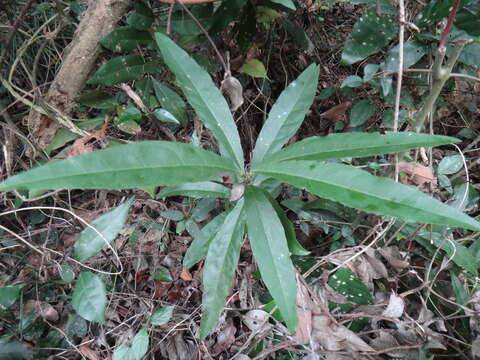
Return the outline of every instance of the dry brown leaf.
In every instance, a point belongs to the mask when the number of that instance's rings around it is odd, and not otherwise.
[[[311,342],[312,322],[312,307],[313,305],[308,290],[305,285],[299,282],[298,286],[297,295],[297,320],[298,318],[297,326],[297,330],[295,336],[295,340],[300,344],[306,344]]]
[[[250,310],[242,319],[245,325],[252,331],[257,333],[264,330],[265,327],[268,323],[268,321],[270,314],[262,310],[256,309],[252,310]]]
[[[186,269],[182,269],[180,273],[180,278],[185,281],[192,281],[192,276],[188,270]]]
[[[476,358],[480,358],[480,335],[477,335],[476,339],[472,342],[471,349],[471,351],[472,357]]]
[[[398,271],[408,268],[410,266],[409,262],[401,258],[401,254],[397,246],[390,246],[392,247],[379,248],[378,251],[393,268]]]
[[[89,344],[86,344],[79,346],[79,350],[82,355],[89,360],[99,360],[100,358],[97,354],[97,352],[91,349],[88,345]],[[90,339],[87,337],[82,340],[82,343],[88,342]]]
[[[229,318],[226,322],[224,327],[217,333],[217,341],[212,351],[212,355],[217,355],[224,351],[228,350],[235,341],[235,337],[236,329],[231,318]]]
[[[245,184],[241,183],[234,183],[232,187],[229,201],[236,201],[240,199],[243,195],[245,190]]]
[[[430,183],[436,185],[437,183],[436,179],[433,173],[431,168],[425,166],[418,163],[410,162],[399,162],[398,167],[399,165],[399,172],[408,174],[413,182],[417,185],[422,185],[425,183]]]
[[[370,344],[373,348],[379,351],[386,349],[399,347],[400,345],[393,335],[385,331],[380,331],[379,336],[371,341]],[[395,350],[389,351],[386,354],[391,357],[395,357],[402,358],[406,356],[408,352],[408,350],[397,349],[399,350]]]
[[[382,316],[396,319],[400,318],[403,314],[405,307],[405,303],[402,297],[399,296],[394,293],[393,292],[390,296],[389,303],[386,309],[383,311]]]
[[[53,306],[48,303],[43,301],[33,300],[28,300],[24,307],[24,312],[27,313],[34,311],[38,315],[48,321],[53,322],[58,321],[59,317],[58,311],[54,309]]]
[[[326,111],[321,114],[320,115],[321,118],[328,120],[332,122],[339,121],[344,121],[346,112],[350,106],[352,102],[350,101],[346,101],[333,107]]]
[[[230,103],[230,107],[231,111],[235,111],[244,103],[243,92],[243,88],[239,80],[229,74],[228,74],[221,83],[221,91],[228,96]]]

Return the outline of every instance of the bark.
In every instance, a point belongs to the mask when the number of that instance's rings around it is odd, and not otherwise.
[[[33,111],[30,115],[30,124],[31,132],[36,140],[40,149],[44,149],[50,142],[61,125],[59,119],[68,117],[75,105],[75,99],[83,88],[101,50],[99,40],[112,31],[131,3],[131,0],[89,0],[87,9],[82,18],[72,41],[68,47],[67,53],[57,74],[42,102],[48,105],[48,112],[53,112],[52,116],[43,115]]]

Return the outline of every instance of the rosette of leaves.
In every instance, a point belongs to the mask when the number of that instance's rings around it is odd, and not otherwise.
[[[175,75],[177,83],[201,120],[218,142],[219,154],[199,148],[192,144],[162,141],[144,141],[110,148],[47,164],[9,178],[0,184],[0,191],[31,189],[122,189],[158,186],[171,186],[171,192],[163,191],[161,196],[182,194],[200,197],[231,195],[225,201],[229,210],[213,219],[194,240],[185,258],[187,268],[206,256],[203,273],[203,310],[200,335],[203,339],[214,329],[226,301],[244,239],[248,238],[263,281],[274,299],[286,324],[292,333],[296,330],[296,278],[290,254],[302,254],[306,252],[296,240],[294,227],[270,192],[271,178],[303,189],[318,196],[367,212],[400,218],[406,221],[438,224],[480,231],[480,223],[463,213],[415,189],[343,164],[335,159],[350,157],[364,157],[403,151],[418,147],[430,147],[457,142],[455,138],[413,133],[349,133],[335,134],[325,137],[311,137],[289,146],[283,147],[300,127],[316,93],[319,67],[313,63],[283,91],[271,109],[256,142],[250,163],[246,165],[238,131],[228,105],[208,74],[182,49],[164,34],[156,33],[155,38],[165,63]],[[226,175],[236,182],[231,189],[211,180],[217,180]]]

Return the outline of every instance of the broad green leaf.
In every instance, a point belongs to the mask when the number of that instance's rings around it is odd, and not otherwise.
[[[435,248],[439,248],[443,250],[448,258],[461,268],[466,270],[475,276],[478,276],[478,267],[476,258],[468,248],[440,232],[420,231],[415,238],[415,241],[427,249],[433,245]]]
[[[21,291],[24,286],[25,285],[10,285],[8,286],[0,287],[0,305],[6,308],[10,307],[12,305],[17,301],[20,296]]]
[[[160,215],[161,216],[169,220],[176,221],[181,221],[185,216],[182,211],[176,210],[167,210],[161,212]]]
[[[274,3],[276,3],[284,6],[292,10],[296,10],[296,8],[292,0],[270,0]]]
[[[188,120],[187,111],[187,107],[185,103],[181,97],[174,91],[167,86],[153,79],[153,85],[157,100],[158,100],[162,107],[173,115],[184,126],[186,125]]]
[[[256,169],[256,173],[273,177],[298,187],[330,200],[336,201],[348,206],[368,212],[384,215],[397,217],[409,222],[431,223],[463,228],[480,231],[480,223],[463,213],[411,187],[397,183],[388,178],[376,177],[365,171],[341,164],[321,163],[314,161],[286,161],[288,162],[263,164]]]
[[[131,342],[131,344],[123,344],[116,348],[113,355],[112,360],[141,360],[148,351],[149,343],[149,337],[146,329],[141,329],[135,336]]]
[[[438,166],[437,173],[443,175],[454,174],[458,172],[464,165],[462,156],[460,155],[451,155],[453,156],[448,156],[443,158],[440,162]]]
[[[260,60],[256,59],[251,59],[242,65],[241,69],[240,67],[240,72],[252,76],[250,77],[261,78],[266,78],[267,76],[267,70],[266,70],[264,65]]]
[[[18,175],[10,177],[0,184],[0,191],[16,189],[56,189],[71,188],[106,189],[119,189],[136,188],[148,186],[175,185],[185,182],[202,181],[216,178],[222,173],[235,171],[232,163],[209,151],[203,150],[190,144],[161,141],[145,141],[126,145],[117,146],[56,162],[49,163]]]
[[[471,66],[478,67],[478,64],[480,64],[480,42],[472,42],[474,43],[467,44],[462,51],[460,55],[458,60],[464,64]]]
[[[270,203],[274,209],[283,227],[287,241],[289,250],[293,255],[304,256],[310,254],[310,252],[303,248],[303,247],[297,239],[294,226],[278,203],[267,191],[262,189],[263,193]]]
[[[142,73],[154,73],[159,71],[161,68],[157,61],[145,62],[141,56],[135,55],[128,55],[124,56],[119,56],[112,59],[97,70],[93,76],[88,79],[87,84],[115,85],[124,82],[137,79]]]
[[[122,26],[124,27],[119,27],[104,37],[99,41],[101,45],[110,50],[116,52],[128,52],[134,50],[137,46],[144,45],[148,45],[153,42],[152,36],[148,31],[144,31],[138,30],[133,27],[129,26]]]
[[[238,169],[243,169],[244,161],[243,153],[238,132],[227,102],[208,74],[182,49],[178,46],[169,38],[165,35],[158,32],[155,35],[157,43],[164,60],[170,69],[176,76],[177,82],[182,89],[189,102],[195,110],[200,118],[211,131],[218,141],[221,154],[226,157],[234,161]]]
[[[105,285],[99,276],[91,272],[83,272],[79,275],[73,294],[71,303],[77,314],[86,320],[103,324],[105,321],[105,314],[107,303],[107,298]]]
[[[130,121],[140,120],[142,118],[142,114],[140,110],[132,104],[129,104],[127,107],[121,110],[120,111],[116,120],[115,123],[117,126],[123,123],[126,123]]]
[[[135,1],[133,5],[135,11],[129,15],[126,21],[129,25],[139,30],[148,30],[152,24],[154,20],[154,14],[150,8],[145,2],[141,1]]]
[[[371,11],[359,18],[352,30],[349,39],[345,42],[345,47],[342,53],[341,65],[350,65],[362,60],[371,55],[379,51],[388,44],[391,39],[395,36],[396,32],[394,17],[386,15],[377,16],[374,11]]]
[[[167,306],[159,309],[154,312],[150,318],[150,322],[152,325],[156,325],[158,326],[163,325],[169,322],[172,316],[175,306],[171,305],[173,306]]]
[[[348,77],[344,79],[341,85],[341,88],[346,87],[354,88],[359,87],[363,85],[363,81],[362,78],[356,75],[351,75],[353,76],[348,76]]]
[[[406,69],[417,63],[427,52],[427,47],[423,44],[413,40],[410,40],[404,43],[404,51],[403,68]],[[384,69],[387,71],[398,71],[399,47],[398,45],[391,49],[390,49],[385,58],[385,64]]]
[[[243,239],[245,225],[243,207],[244,209],[244,200],[240,199],[234,208],[227,216],[224,222],[211,242],[206,259],[203,271],[203,290],[202,307],[203,311],[201,321],[200,338],[203,339],[214,329],[225,304],[227,295],[232,284],[233,276],[236,268]]]
[[[189,269],[201,260],[207,254],[210,243],[217,234],[219,229],[225,221],[227,213],[223,212],[217,216],[206,225],[202,228],[200,234],[194,238],[187,251],[183,260],[183,268]]]
[[[328,282],[329,286],[338,293],[346,297],[348,301],[354,302],[355,304],[364,305],[371,304],[373,299],[371,294],[367,286],[359,279],[348,269],[344,268],[339,268],[330,278]]]
[[[247,225],[247,230],[252,250],[260,271],[263,280],[276,303],[291,333],[295,333],[297,322],[296,299],[296,279],[293,265],[290,259],[286,236],[282,224],[269,200],[261,189],[251,186],[247,186],[245,193],[245,209]]]
[[[164,109],[155,109],[153,113],[153,114],[159,121],[176,124],[181,125],[180,121],[172,114],[168,111]]]
[[[66,264],[62,264],[61,268],[59,270],[59,274],[62,280],[67,283],[71,283],[73,281],[75,277],[75,273],[73,269],[70,265]]]
[[[380,66],[377,64],[368,64],[364,67],[364,71],[363,82],[370,82],[373,78],[374,76],[377,72]]]
[[[264,162],[276,162],[288,160],[321,160],[350,157],[357,158],[384,154],[395,153],[419,147],[431,147],[454,143],[460,140],[451,137],[423,134],[408,132],[397,133],[389,132],[385,134],[375,133],[371,133],[351,132],[353,133],[343,133],[333,134],[322,137],[310,137],[287,147],[276,153],[266,157]]]
[[[192,37],[202,34],[202,29],[198,26],[196,21],[194,21],[192,17],[188,15],[180,8],[178,8],[178,11],[174,12],[171,21],[171,27],[173,31],[181,35]],[[191,11],[196,20],[198,20],[202,25],[204,29],[208,30],[210,27],[213,20],[213,7],[212,3],[208,3],[201,5],[195,5],[191,7]]]
[[[160,266],[159,266],[156,271],[152,274],[152,276],[155,281],[168,282],[172,282],[173,280],[171,276],[170,272],[166,267]]]
[[[31,359],[32,351],[26,347],[26,345],[14,339],[0,338],[0,358],[3,360],[16,360]]]
[[[134,135],[138,135],[141,131],[141,126],[134,120],[130,119],[126,119],[126,120],[119,121],[118,124],[114,125],[120,130],[128,134]]]
[[[106,92],[99,90],[92,90],[83,93],[78,100],[79,104],[91,107],[97,109],[110,109],[115,108],[118,104],[114,96]]]
[[[277,152],[297,131],[304,119],[306,113],[312,104],[316,91],[319,73],[319,66],[312,64],[295,80],[283,91],[278,99],[273,106],[265,123],[257,139],[253,154],[253,163],[259,163],[267,154]]]
[[[308,54],[312,54],[315,49],[315,46],[303,28],[295,23],[285,18],[281,18],[281,23],[291,38],[293,44],[300,49],[304,51]]]
[[[370,100],[366,99],[361,100],[357,101],[352,105],[350,112],[350,123],[349,121],[350,126],[354,127],[362,125],[371,117],[375,114],[376,107]]]
[[[452,288],[455,294],[457,304],[464,305],[469,301],[470,297],[463,285],[453,271],[450,271],[451,282],[452,284]]]
[[[230,195],[230,189],[220,184],[212,182],[196,182],[194,183],[184,183],[180,185],[166,188],[161,191],[156,197],[156,199],[166,198],[172,196],[186,196],[196,198],[207,198],[211,197],[218,198],[228,198]]]
[[[102,215],[93,221],[90,225],[100,232],[104,236],[101,237],[93,230],[89,227],[85,228],[81,233],[74,246],[74,251],[75,257],[78,261],[83,262],[99,253],[106,245],[114,240],[124,225],[127,218],[130,207],[134,200],[132,196],[130,199],[122,204]]]
[[[242,9],[246,5],[247,0],[225,0],[221,4],[215,12],[212,18],[212,23],[209,32],[214,35],[223,30],[233,21],[240,16]]]

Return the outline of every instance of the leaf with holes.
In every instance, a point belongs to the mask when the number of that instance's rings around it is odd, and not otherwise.
[[[354,304],[364,305],[371,304],[373,300],[372,296],[367,286],[359,279],[348,269],[344,268],[340,268],[331,276],[328,282],[329,286],[338,293],[346,297],[347,300],[356,303]]]

